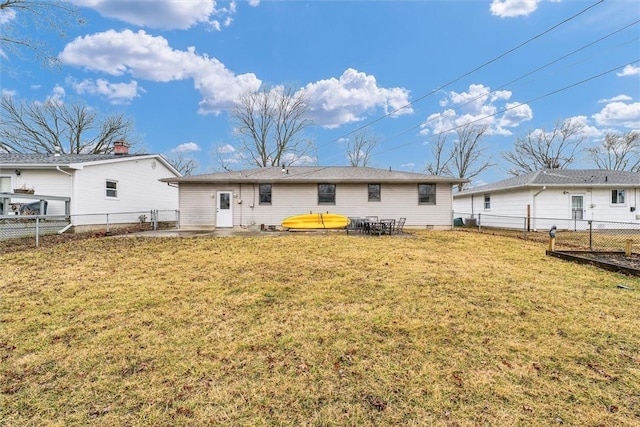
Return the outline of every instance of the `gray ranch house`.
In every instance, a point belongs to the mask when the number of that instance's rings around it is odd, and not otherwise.
[[[637,209],[640,201],[640,173],[593,169],[584,170],[546,169],[462,191],[454,195],[454,207],[455,215],[467,218],[481,218],[482,225],[501,227],[513,223],[517,229],[522,223],[510,221],[509,217],[529,218],[531,229],[547,229],[554,225],[561,226],[557,219],[565,220],[566,224],[576,221],[624,222],[640,224],[640,213]]]
[[[381,219],[406,217],[406,227],[419,228],[452,229],[452,189],[455,184],[468,182],[462,179],[365,167],[340,166],[324,167],[269,167],[191,176],[166,178],[161,180],[179,188],[180,228],[279,227],[283,219],[293,215],[328,212],[353,217],[377,216]]]

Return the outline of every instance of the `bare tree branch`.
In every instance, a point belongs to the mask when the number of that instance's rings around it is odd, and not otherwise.
[[[431,153],[433,157],[433,161],[429,162],[425,168],[428,173],[432,175],[441,175],[450,176],[451,172],[449,168],[449,165],[453,157],[453,150],[446,152],[447,138],[447,134],[441,133],[434,136],[432,145],[431,146]]]
[[[640,132],[636,131],[630,131],[624,134],[614,133],[606,133],[604,142],[599,146],[590,148],[587,150],[597,167],[601,169],[623,171],[640,172]]]
[[[191,176],[192,174],[199,166],[198,162],[193,159],[188,157],[182,152],[178,152],[167,158],[167,161],[179,172],[184,176]]]
[[[364,167],[368,166],[370,161],[372,152],[380,143],[380,138],[377,136],[370,133],[365,129],[363,129],[353,134],[351,138],[346,141],[345,149],[351,166],[358,167]]]
[[[451,154],[451,171],[453,176],[464,179],[472,179],[493,165],[490,158],[486,156],[486,148],[480,144],[488,128],[488,125],[476,126],[470,124],[459,128],[456,132],[458,137],[454,144]],[[467,184],[458,184],[458,190],[463,190]]]
[[[508,171],[513,175],[520,175],[543,169],[564,169],[576,161],[576,154],[586,138],[582,133],[584,124],[566,120],[562,122],[557,122],[553,130],[549,132],[543,130],[531,131],[523,138],[518,137],[514,146],[514,151],[503,153],[503,157],[516,167]]]
[[[235,125],[234,129],[236,134],[242,138],[242,156],[248,159],[250,164],[261,167],[285,165],[294,164],[309,155],[313,148],[314,144],[303,136],[303,131],[313,123],[307,118],[308,112],[308,106],[304,96],[290,88],[264,88],[257,92],[249,92],[241,96],[231,113],[231,117]]]
[[[4,22],[0,36],[0,51],[23,57],[28,51],[47,66],[59,66],[59,58],[49,50],[45,41],[33,36],[37,34],[57,32],[60,38],[66,38],[66,29],[72,26],[84,24],[84,20],[79,16],[78,9],[68,1],[60,0],[0,0],[0,15],[4,17]],[[7,70],[6,61],[4,65],[0,65],[0,69]]]
[[[113,151],[113,141],[126,140],[131,144],[134,123],[122,114],[114,114],[103,117],[80,101],[76,101],[68,105],[59,102],[49,101],[44,103],[36,102],[15,102],[11,97],[5,96],[0,101],[0,150],[9,152],[32,153],[54,153],[57,147],[64,153],[109,153]]]

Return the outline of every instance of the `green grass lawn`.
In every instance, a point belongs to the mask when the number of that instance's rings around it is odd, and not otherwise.
[[[0,394],[0,424],[10,426],[128,425],[137,426],[209,425],[254,426],[522,425],[637,426],[640,422],[640,280],[545,256],[546,244],[461,232],[420,232],[411,237],[373,237],[297,233],[281,236],[202,238],[97,238],[0,255]],[[620,283],[636,290],[617,288]]]

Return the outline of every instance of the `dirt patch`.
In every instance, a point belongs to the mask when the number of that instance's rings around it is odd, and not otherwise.
[[[640,254],[632,254],[628,258],[624,252],[599,252],[577,251],[558,251],[549,254],[550,255],[569,260],[584,263],[588,263],[606,269],[610,271],[614,271],[629,275],[640,276]]]

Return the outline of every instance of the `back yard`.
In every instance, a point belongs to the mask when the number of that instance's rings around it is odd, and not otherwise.
[[[0,255],[0,418],[4,426],[77,425],[198,425],[300,426],[391,425],[575,425],[638,426],[640,414],[640,280],[544,256],[546,244],[462,232],[418,232],[411,238],[302,234],[205,238],[95,238]]]

